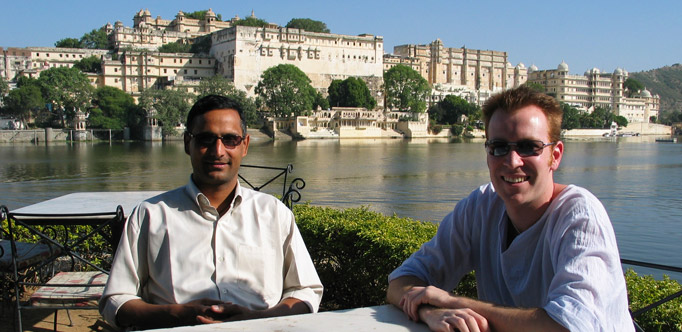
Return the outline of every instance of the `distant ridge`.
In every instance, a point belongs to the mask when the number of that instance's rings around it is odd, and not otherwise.
[[[661,98],[661,111],[664,113],[669,113],[676,110],[682,112],[682,65],[678,63],[672,65],[641,72],[630,73],[630,77],[640,82],[653,94],[658,94]]]

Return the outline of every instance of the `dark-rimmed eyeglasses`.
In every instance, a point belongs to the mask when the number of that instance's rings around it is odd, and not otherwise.
[[[199,145],[205,147],[209,147],[216,143],[217,140],[220,139],[223,145],[228,148],[234,148],[242,143],[245,137],[241,136],[232,134],[227,134],[222,136],[218,136],[214,134],[208,133],[204,133],[194,134],[187,132],[190,138],[194,138]]]
[[[519,156],[526,157],[539,155],[545,147],[556,144],[556,142],[544,143],[543,141],[535,140],[523,140],[516,142],[509,142],[500,140],[485,141],[485,148],[490,155],[498,157],[505,156],[511,151],[512,147],[514,147]]]

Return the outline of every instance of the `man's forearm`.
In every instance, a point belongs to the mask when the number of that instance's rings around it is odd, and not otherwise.
[[[496,331],[522,331],[526,332],[537,331],[569,331],[555,321],[541,308],[517,308],[500,306],[490,303],[463,297],[452,296],[452,300],[446,307],[453,309],[468,308],[478,313],[486,318],[491,327]],[[437,308],[426,306],[420,310],[420,317],[427,312]]]
[[[116,314],[117,325],[126,328],[132,326],[144,329],[153,328],[172,327],[198,324],[197,317],[200,308],[191,309],[191,307],[177,304],[161,305],[151,304],[147,303],[142,300],[131,300],[123,304]]]
[[[264,310],[254,311],[256,317],[252,318],[263,318],[272,317],[301,314],[310,313],[311,311],[310,307],[306,303],[301,300],[294,298],[287,298],[282,300],[275,306],[271,308]]]
[[[387,301],[395,306],[400,308],[400,302],[405,293],[415,286],[426,286],[426,282],[416,277],[412,276],[403,276],[390,281],[387,292]]]

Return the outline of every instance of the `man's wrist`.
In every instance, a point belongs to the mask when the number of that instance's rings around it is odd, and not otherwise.
[[[417,310],[418,316],[420,321],[424,322],[426,321],[426,317],[433,311],[438,309],[440,309],[430,304],[421,304],[418,308],[418,312]]]

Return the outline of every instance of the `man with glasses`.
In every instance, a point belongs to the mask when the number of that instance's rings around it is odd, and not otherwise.
[[[389,276],[388,300],[403,310],[412,320],[425,322],[432,330],[445,331],[633,331],[634,327],[629,315],[626,288],[614,232],[606,211],[597,198],[581,187],[554,183],[553,176],[563,158],[564,144],[560,140],[562,110],[555,99],[526,87],[520,87],[497,94],[485,103],[483,111],[487,139],[485,146],[491,183],[481,186],[456,205],[454,209],[440,224],[436,236],[424,245]],[[463,276],[472,270],[476,272],[478,300],[457,296],[451,293]]]
[[[250,140],[240,104],[230,98],[210,95],[199,99],[189,111],[184,138],[185,152],[190,156],[193,172],[187,185],[146,200],[133,210],[127,222],[100,305],[100,312],[109,323],[118,327],[144,329],[219,322],[314,312],[318,310],[323,288],[290,210],[275,197],[241,187],[238,180],[238,173],[242,158],[246,156]]]

